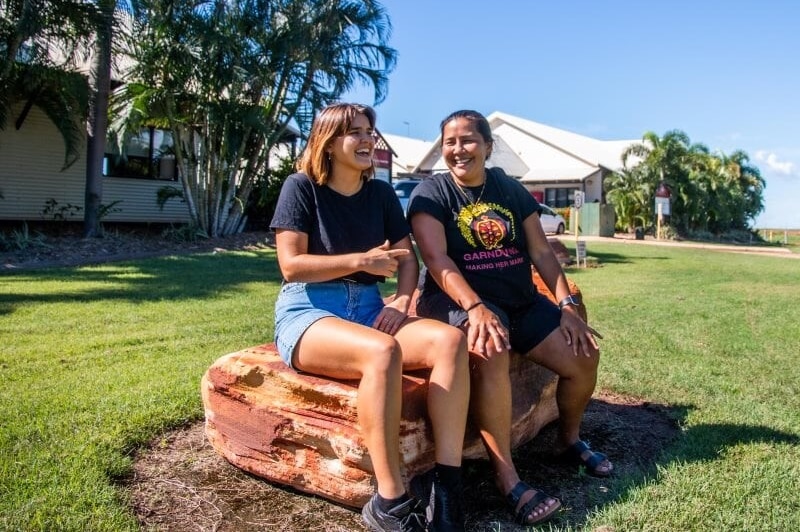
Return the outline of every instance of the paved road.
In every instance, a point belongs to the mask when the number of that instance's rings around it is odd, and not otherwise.
[[[718,244],[713,243],[689,242],[666,240],[658,240],[651,238],[647,238],[644,240],[637,240],[631,235],[616,235],[615,237],[581,236],[581,240],[600,242],[637,245],[651,245],[671,247],[684,247],[702,249],[707,249],[713,251],[721,251],[783,257],[783,258],[800,259],[800,254],[793,253],[790,249],[783,247],[751,246]],[[569,234],[565,234],[558,237],[565,241],[574,240],[574,236]]]

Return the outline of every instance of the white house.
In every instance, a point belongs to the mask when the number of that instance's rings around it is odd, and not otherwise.
[[[605,203],[603,193],[603,179],[609,173],[622,167],[622,154],[629,145],[642,142],[638,140],[599,140],[570,132],[504,113],[495,112],[486,117],[492,129],[495,144],[493,152],[487,164],[503,168],[507,174],[516,177],[530,189],[539,200],[553,207],[564,207],[572,204],[575,190],[583,191],[587,202]],[[427,152],[418,161],[411,171],[415,174],[430,174],[446,170],[441,151],[441,139],[437,138],[433,143],[429,143]],[[393,147],[401,160],[407,158],[402,144]]]
[[[381,131],[381,135],[386,142],[392,148],[394,155],[392,158],[392,178],[397,179],[412,175],[419,163],[430,150],[433,144],[431,142],[413,138],[398,135],[388,134]]]
[[[17,128],[14,124],[21,111],[21,105],[12,109],[8,126],[0,134],[0,220],[51,221],[57,219],[82,221],[86,176],[86,158],[82,157],[70,167],[64,169],[64,143],[55,126],[35,104]],[[104,168],[102,205],[115,205],[102,220],[110,222],[185,223],[189,221],[188,209],[183,202],[176,200],[167,201],[162,209],[157,204],[158,189],[167,186],[181,188],[175,173],[174,162],[168,154],[171,141],[169,133],[156,129],[149,129],[128,141],[126,158],[120,160],[115,146],[107,145]],[[299,131],[293,128],[287,133],[286,144],[277,145],[271,155],[291,155]]]
[[[492,129],[495,145],[489,164],[500,167],[526,185],[539,200],[553,207],[572,205],[575,190],[586,192],[586,203],[605,203],[602,186],[605,175],[622,167],[621,156],[625,149],[640,140],[599,140],[496,111],[487,117]],[[82,213],[68,207],[84,205],[85,160],[81,159],[68,169],[62,171],[64,152],[63,142],[55,127],[35,105],[17,130],[11,126],[0,132],[0,220],[34,220],[53,219],[54,212],[45,213],[48,203],[75,220],[82,220]],[[179,186],[168,158],[161,153],[170,140],[157,130],[151,130],[132,140],[124,164],[115,163],[114,149],[108,150],[102,203],[109,205],[117,200],[116,210],[106,216],[105,221],[138,222],[187,222],[188,214],[184,205],[176,200],[167,202],[163,210],[156,205],[157,190],[166,185]],[[441,157],[440,138],[432,142],[380,132],[391,156],[391,175],[393,179],[428,175],[447,169]],[[10,125],[21,110],[12,111]],[[300,133],[295,130],[289,133],[294,139]]]
[[[81,157],[68,168],[64,168],[64,142],[53,122],[35,104],[28,109],[21,103],[10,109],[6,128],[0,132],[0,220],[50,221],[55,220],[82,221],[86,180],[86,157]],[[125,157],[121,155],[116,143],[107,142],[103,169],[102,205],[112,208],[102,217],[104,222],[185,223],[191,221],[186,204],[176,199],[168,200],[161,209],[157,203],[158,190],[167,187],[181,188],[176,173],[171,134],[167,131],[151,128],[141,130],[139,134],[125,140]],[[279,157],[294,156],[301,131],[289,125],[283,140],[270,154],[270,165],[276,164]],[[112,74],[114,80],[124,79],[124,72],[131,64],[124,54],[115,58]],[[76,69],[78,73],[88,74],[92,60],[90,53]],[[55,49],[54,63],[60,64],[66,60]],[[120,19],[129,22],[128,15]]]

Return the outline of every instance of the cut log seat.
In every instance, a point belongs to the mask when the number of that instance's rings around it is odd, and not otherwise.
[[[264,344],[225,355],[215,361],[202,378],[201,388],[206,420],[205,432],[213,448],[232,464],[254,475],[353,507],[361,507],[374,492],[375,486],[371,463],[358,426],[356,408],[357,381],[339,381],[295,372],[287,367],[278,356],[274,344]],[[532,439],[542,427],[558,417],[555,399],[557,377],[552,372],[512,355],[510,363],[513,411],[512,420],[512,444],[514,448]],[[403,379],[403,404],[400,437],[403,477],[407,481],[417,473],[430,469],[434,462],[434,447],[430,425],[426,415],[427,371],[405,375]],[[487,457],[476,430],[470,426],[465,439],[464,458]],[[543,294],[550,294],[536,274],[534,278]],[[570,282],[574,295],[581,292]]]

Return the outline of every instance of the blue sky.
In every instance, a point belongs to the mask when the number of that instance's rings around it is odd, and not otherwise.
[[[677,128],[714,151],[745,150],[768,184],[765,194],[766,209],[755,222],[757,227],[800,228],[800,2],[793,0],[635,2],[630,0],[565,1],[384,0],[393,28],[390,45],[398,51],[398,64],[390,76],[388,98],[377,107],[379,128],[385,132],[434,141],[440,120],[455,109],[472,108],[487,114],[500,111],[603,140],[640,139],[646,130],[661,134]],[[362,86],[342,99],[372,104],[373,92]]]

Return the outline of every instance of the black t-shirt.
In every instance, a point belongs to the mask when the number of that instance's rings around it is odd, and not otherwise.
[[[327,186],[320,186],[303,173],[297,173],[289,176],[283,185],[270,226],[271,229],[290,229],[308,234],[308,254],[335,255],[367,251],[384,243],[388,239],[392,245],[408,235],[410,230],[395,192],[389,183],[375,179],[368,180],[357,193],[351,196],[343,196]],[[385,281],[384,277],[370,274],[362,271],[348,275],[344,279],[367,284]]]
[[[506,175],[500,168],[486,169],[485,190],[480,186],[460,189],[448,173],[437,174],[419,184],[411,195],[408,211],[409,220],[415,213],[424,212],[439,220],[444,226],[448,254],[472,288],[482,298],[506,308],[515,308],[529,303],[536,290],[532,280],[531,261],[523,228],[523,221],[532,214],[541,211],[539,204],[520,182]],[[430,274],[426,271],[422,297],[440,293],[441,289]]]

